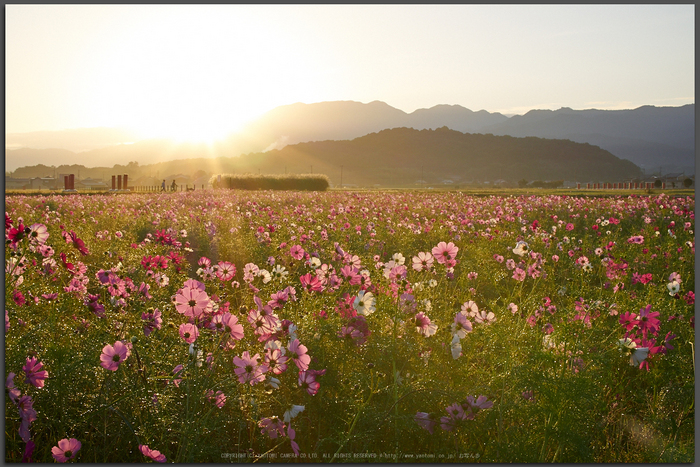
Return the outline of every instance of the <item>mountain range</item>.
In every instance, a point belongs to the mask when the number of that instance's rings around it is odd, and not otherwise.
[[[6,134],[6,171],[33,164],[57,165],[64,163],[94,166],[96,160],[105,167],[137,160],[142,166],[173,159],[227,157],[280,149],[288,145],[305,142],[352,139],[393,128],[434,129],[444,127],[463,133],[569,140],[598,146],[618,157],[632,162],[648,172],[678,172],[695,173],[695,131],[694,103],[678,107],[643,106],[632,110],[574,110],[567,108],[556,110],[533,110],[523,115],[510,117],[481,110],[476,112],[458,105],[440,105],[407,113],[377,100],[367,104],[351,101],[334,101],[309,104],[299,103],[277,107],[250,124],[241,131],[212,146],[201,144],[176,144],[162,140],[134,141],[135,135],[124,132],[105,133],[104,146],[98,149],[100,129],[85,129],[90,136],[88,146],[76,131]],[[79,152],[79,144],[92,150]],[[7,149],[23,145],[21,149]]]
[[[223,173],[258,173],[275,174],[324,173],[330,178],[333,186],[398,187],[436,185],[472,185],[487,181],[503,180],[513,185],[519,180],[616,182],[642,178],[642,170],[630,161],[623,160],[596,146],[571,141],[531,137],[519,138],[515,137],[465,133],[444,127],[420,130],[404,127],[384,130],[353,139],[318,141],[290,144],[282,148],[230,157],[179,159],[147,165],[132,162],[109,169],[78,166],[62,166],[55,170],[44,165],[18,168],[15,175],[21,178],[44,175],[43,172],[76,173],[81,176],[107,180],[114,174],[128,174],[132,185],[159,186],[162,178],[168,178],[167,174],[185,174],[177,178],[181,184],[192,183],[197,179]]]

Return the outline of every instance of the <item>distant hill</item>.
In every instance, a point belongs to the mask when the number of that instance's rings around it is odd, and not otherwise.
[[[695,164],[695,116],[694,103],[679,107],[663,107],[645,106],[632,110],[575,110],[564,108],[555,111],[545,110],[534,110],[484,128],[484,132],[518,137],[533,136],[544,138],[568,139],[578,142],[585,142],[599,146],[622,158],[629,160],[646,169],[656,171],[661,167],[664,172],[682,171],[693,172]]]
[[[190,176],[199,171],[209,175],[221,173],[323,173],[329,176],[334,186],[340,185],[341,171],[344,185],[369,186],[416,186],[422,178],[429,185],[439,185],[449,179],[456,185],[501,179],[515,183],[520,179],[532,180],[604,181],[615,182],[643,176],[640,168],[628,161],[620,159],[599,147],[565,140],[555,140],[532,137],[521,138],[463,133],[443,127],[433,130],[418,130],[410,128],[397,128],[373,133],[351,140],[306,142],[288,145],[281,149],[252,153],[238,157],[198,158],[184,159],[149,165],[140,165],[134,162],[111,169],[80,169],[83,176],[109,179],[109,175],[128,173],[132,182],[141,177],[165,178],[166,174],[181,173]],[[17,177],[30,176],[30,166],[17,170]],[[35,168],[46,171],[45,166]]]

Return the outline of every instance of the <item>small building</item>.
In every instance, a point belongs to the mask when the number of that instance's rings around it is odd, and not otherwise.
[[[27,189],[31,187],[31,178],[19,178],[5,177],[5,190],[12,189]]]

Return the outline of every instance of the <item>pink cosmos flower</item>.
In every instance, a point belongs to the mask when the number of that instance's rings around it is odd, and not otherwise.
[[[289,344],[288,348],[290,355],[290,357],[301,371],[304,371],[308,369],[311,359],[311,358],[307,353],[308,348],[300,343],[299,339],[295,339]]]
[[[161,329],[162,325],[162,314],[157,308],[150,312],[146,313],[142,313],[142,317],[141,317],[144,322],[143,328],[145,336],[149,336],[152,331],[157,329]]]
[[[628,239],[628,243],[643,244],[644,242],[644,237],[640,235],[636,236],[633,236]]]
[[[14,382],[15,372],[10,372],[6,380],[6,387],[8,391],[10,399],[15,403],[17,403],[17,401],[21,395],[21,393],[18,388],[15,387]]]
[[[74,438],[69,439],[63,439],[58,442],[58,445],[52,448],[52,455],[56,461],[60,463],[64,463],[69,460],[74,458],[81,447],[81,442]]]
[[[454,429],[460,421],[469,419],[463,408],[459,403],[455,403],[445,408],[449,416],[440,418],[441,424],[442,429],[446,431],[450,431]]]
[[[472,325],[464,313],[458,312],[455,316],[454,321],[452,325],[452,332],[457,335],[461,339],[466,337],[467,333],[472,332]]]
[[[116,371],[121,363],[128,357],[129,351],[126,345],[120,341],[116,341],[113,346],[108,344],[102,349],[102,353],[100,357],[102,366],[106,369],[112,371]]]
[[[432,255],[437,259],[438,263],[443,264],[451,260],[454,260],[458,252],[459,248],[451,242],[450,243],[440,242],[437,246],[432,249]]]
[[[216,276],[222,281],[228,281],[232,280],[236,273],[236,269],[235,265],[227,261],[226,262],[220,261],[218,264],[218,269],[216,272]]]
[[[262,428],[261,434],[267,434],[271,439],[275,439],[279,436],[284,437],[285,435],[284,430],[285,426],[283,422],[278,417],[274,416],[271,418],[264,418],[258,422],[258,426]]]
[[[516,314],[518,311],[518,306],[513,303],[510,303],[507,308],[508,308],[509,312],[510,310],[512,314]]]
[[[172,372],[174,375],[178,375],[184,368],[185,367],[181,364],[180,364],[175,367],[174,368]],[[175,387],[179,387],[179,383],[183,380],[181,379],[173,379],[172,381],[175,386]]]
[[[512,277],[518,281],[519,281],[523,282],[526,277],[526,273],[525,271],[521,269],[516,267],[515,269]]]
[[[243,384],[250,381],[251,386],[256,384],[256,383],[264,381],[265,377],[263,373],[268,370],[265,365],[259,366],[257,362],[260,357],[258,353],[251,357],[248,351],[244,351],[241,357],[235,356],[232,362],[238,367],[233,370],[238,377],[240,383]]]
[[[151,450],[147,445],[143,445],[139,444],[139,449],[143,455],[154,460],[155,461],[161,463],[166,463],[166,456],[156,450]]]
[[[286,363],[288,359],[283,353],[284,348],[267,348],[265,356],[265,361],[267,365],[274,374],[278,375],[282,373],[288,368]]]
[[[466,399],[467,404],[471,407],[471,411],[475,413],[481,410],[487,409],[493,407],[493,402],[487,400],[487,396],[481,395],[475,400],[472,396],[467,396]]]
[[[424,269],[429,270],[433,267],[434,259],[430,252],[420,252],[412,258],[412,265],[413,269],[420,272]]]
[[[318,391],[320,387],[320,383],[315,380],[315,376],[312,372],[306,371],[300,371],[298,379],[298,385],[307,391],[311,395],[315,395]]]
[[[435,334],[438,328],[436,324],[432,323],[429,317],[422,312],[418,312],[414,317],[414,324],[418,333],[424,335],[426,338]]]
[[[195,342],[199,335],[198,327],[189,323],[185,323],[179,326],[179,331],[180,337],[186,342],[191,344]]]
[[[43,366],[43,363],[39,362],[35,357],[31,357],[31,359],[28,357],[24,366],[23,365],[23,369],[26,375],[27,382],[38,388],[44,388],[44,380],[48,377],[48,373],[46,370],[42,370]]]
[[[290,254],[293,258],[297,260],[301,260],[304,256],[304,252],[303,248],[299,245],[295,245],[290,248]]]
[[[302,285],[307,291],[312,292],[319,292],[323,290],[323,286],[320,280],[317,276],[312,276],[309,272],[307,274],[300,276],[300,281]]]
[[[220,390],[215,393],[211,390],[207,390],[206,397],[215,404],[218,408],[222,408],[225,404],[226,400],[226,395]]]
[[[177,311],[185,316],[197,318],[201,316],[202,314],[211,312],[212,307],[207,293],[198,288],[192,288],[185,286],[184,288],[179,290],[175,296],[174,302]]]
[[[71,243],[82,255],[89,255],[89,251],[86,246],[83,240],[79,239],[74,231],[70,231],[70,233],[66,235],[65,239],[67,243]]]

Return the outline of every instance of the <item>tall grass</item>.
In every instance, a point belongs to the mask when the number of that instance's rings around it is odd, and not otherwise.
[[[212,176],[211,181],[214,188],[223,188],[247,190],[288,190],[311,191],[326,191],[330,186],[330,180],[325,174],[257,174],[224,174]]]

